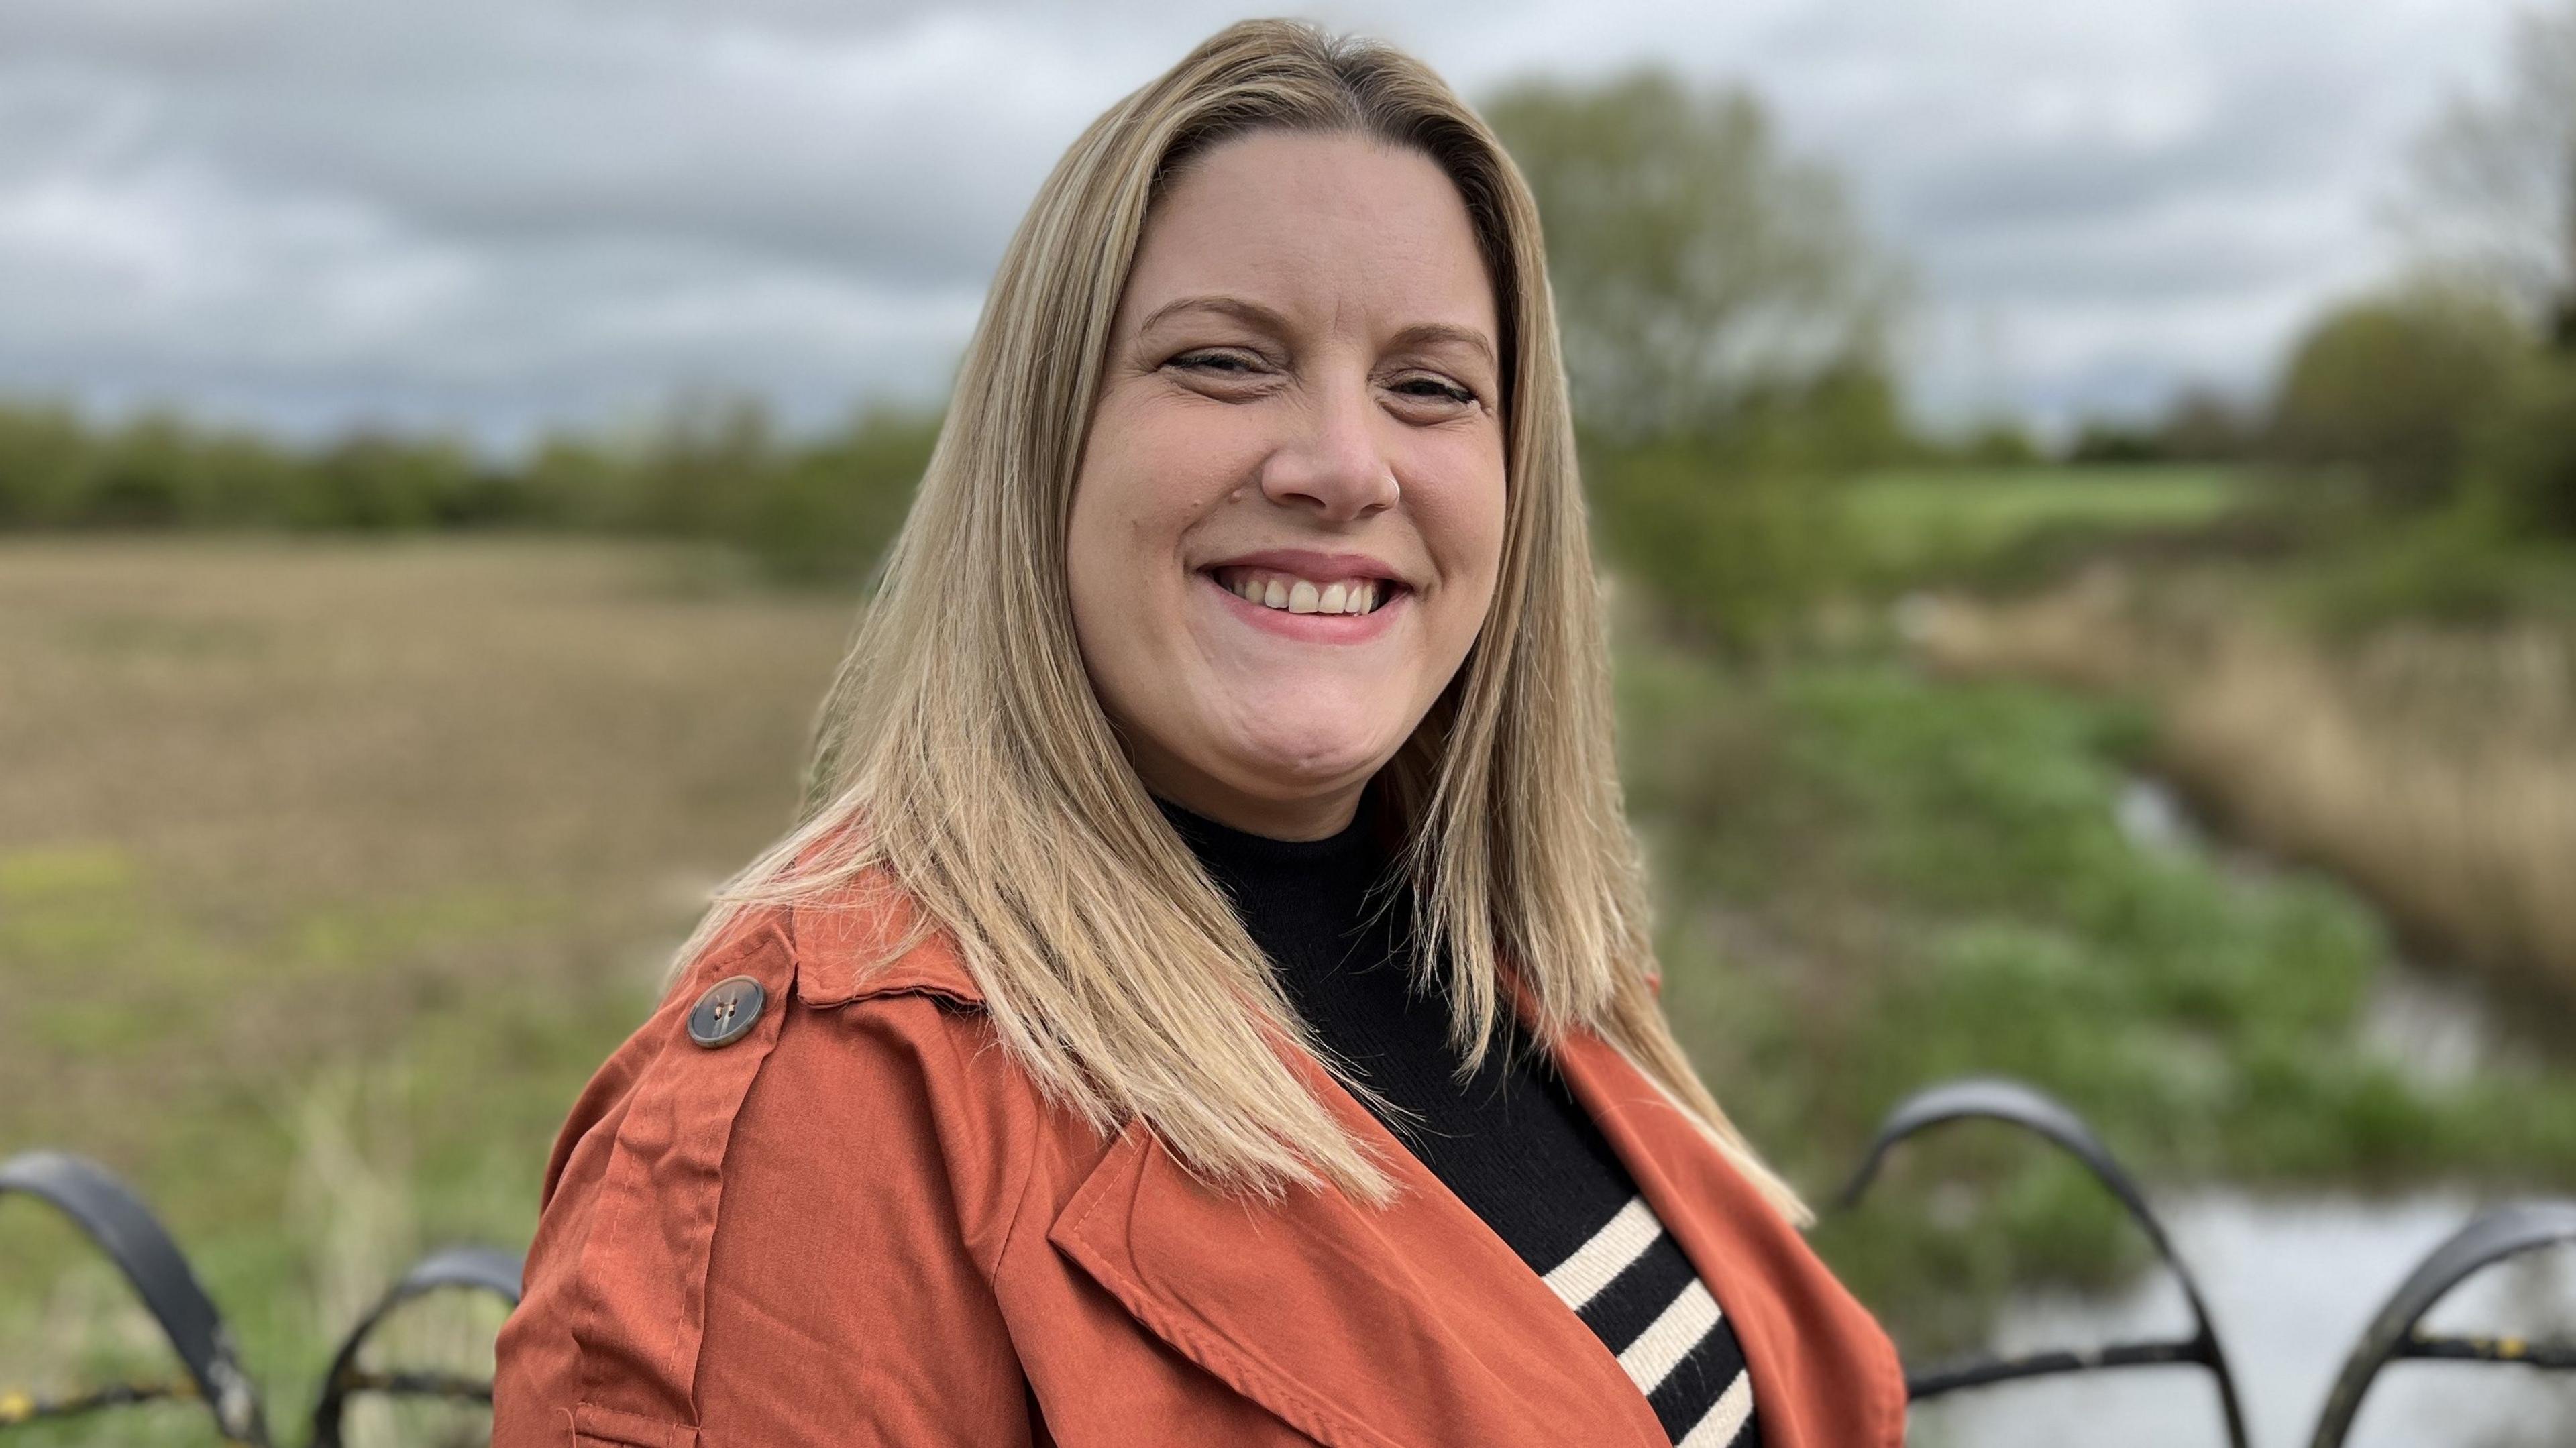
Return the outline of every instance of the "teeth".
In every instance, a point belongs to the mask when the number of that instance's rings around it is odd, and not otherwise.
[[[1343,580],[1323,585],[1292,577],[1244,573],[1227,585],[1236,595],[1261,606],[1302,614],[1361,615],[1374,611],[1381,596],[1378,579]]]

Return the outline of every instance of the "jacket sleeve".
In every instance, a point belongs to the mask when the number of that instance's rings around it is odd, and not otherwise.
[[[592,1080],[558,1140],[519,1306],[498,1339],[493,1441],[497,1448],[791,1448],[1026,1444],[1031,1437],[1026,1387],[991,1289],[989,1271],[1009,1226],[999,1150],[943,1094],[954,1081],[959,1029],[929,996],[896,994],[825,1012],[795,1003],[793,943],[774,925],[717,944]],[[690,1040],[688,1012],[710,985],[743,974],[760,982],[766,999],[748,1032],[721,1047]]]

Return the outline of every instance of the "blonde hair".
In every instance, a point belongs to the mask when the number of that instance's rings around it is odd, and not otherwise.
[[[955,943],[1005,1048],[1047,1094],[1105,1133],[1140,1117],[1203,1183],[1272,1199],[1287,1186],[1333,1186],[1380,1205],[1395,1185],[1268,1042],[1275,1035],[1326,1059],[1227,902],[1144,790],[1089,683],[1073,635],[1065,556],[1069,505],[1122,288],[1155,199],[1181,169],[1221,141],[1261,129],[1348,133],[1426,153],[1460,189],[1495,289],[1502,330],[1508,512],[1495,598],[1466,662],[1377,783],[1403,831],[1402,873],[1416,895],[1416,975],[1445,971],[1454,1038],[1472,1071],[1498,1033],[1506,958],[1531,990],[1543,1046],[1576,1027],[1595,1031],[1640,1068],[1793,1223],[1810,1220],[1793,1191],[1761,1163],[1693,1072],[1659,1007],[1642,871],[1616,779],[1605,644],[1537,213],[1528,189],[1488,126],[1425,66],[1397,50],[1285,20],[1232,24],[1098,118],[1058,161],[1010,242],[962,364],[935,451],[824,709],[803,822],[728,884],[680,957],[684,963],[752,905],[821,901],[880,866]],[[1379,1100],[1334,1066],[1356,1097]]]

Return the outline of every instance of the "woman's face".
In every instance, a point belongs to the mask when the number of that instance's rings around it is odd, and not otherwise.
[[[1347,825],[1369,778],[1396,753],[1461,665],[1493,595],[1505,518],[1505,459],[1495,300],[1460,193],[1430,158],[1351,136],[1262,131],[1206,151],[1155,204],[1121,300],[1107,373],[1076,482],[1067,563],[1076,634],[1091,681],[1152,791],[1201,814],[1274,838],[1316,838]]]

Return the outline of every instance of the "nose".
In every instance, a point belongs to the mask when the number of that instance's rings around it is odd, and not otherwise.
[[[1260,476],[1261,491],[1274,503],[1307,509],[1321,522],[1348,523],[1394,506],[1400,487],[1377,433],[1380,420],[1364,377],[1318,390],[1310,406],[1301,410],[1304,428],[1285,440],[1264,462]]]

